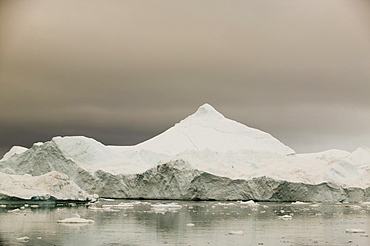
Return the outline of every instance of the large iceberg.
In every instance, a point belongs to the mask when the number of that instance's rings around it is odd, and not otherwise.
[[[35,178],[55,172],[65,175],[77,186],[72,189],[78,192],[70,195],[70,199],[75,199],[80,189],[89,194],[96,194],[102,197],[117,198],[168,199],[217,200],[302,201],[327,201],[336,202],[340,201],[357,202],[370,200],[370,148],[361,147],[352,153],[340,150],[332,150],[308,154],[297,154],[290,148],[269,134],[257,129],[251,128],[232,120],[226,118],[208,104],[204,104],[194,113],[166,131],[153,138],[134,146],[106,146],[93,139],[79,136],[69,137],[55,137],[48,142],[35,144],[32,148],[13,147],[0,161],[0,178],[15,175],[27,185],[31,182],[30,175]],[[22,192],[3,185],[1,193],[21,197]],[[66,193],[57,194],[53,193],[54,197],[66,198]],[[34,194],[38,194],[36,188]]]

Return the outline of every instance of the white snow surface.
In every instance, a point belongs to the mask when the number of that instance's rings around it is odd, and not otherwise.
[[[269,156],[278,154],[283,156],[295,153],[292,149],[286,146],[269,134],[253,128],[248,127],[235,121],[227,119],[208,104],[204,104],[192,115],[183,120],[163,133],[149,140],[134,146],[106,146],[94,139],[81,136],[59,137],[54,137],[51,141],[56,144],[65,157],[74,161],[81,167],[88,171],[93,172],[100,170],[106,171],[115,174],[126,174],[141,173],[156,165],[164,160],[183,153],[196,152],[205,153],[212,152],[219,153],[228,158],[235,152],[244,151],[256,153],[261,152],[265,153],[264,155]],[[37,143],[34,147],[42,147],[42,143]],[[215,155],[213,159],[218,158]]]
[[[351,153],[347,151],[335,149],[331,149],[325,151],[313,153],[299,154],[296,155],[303,158],[313,159],[328,160],[330,160],[344,158],[350,155]]]
[[[0,172],[0,194],[23,199],[30,199],[35,196],[42,197],[46,199],[50,198],[52,196],[60,200],[85,200],[93,198],[74,183],[74,182],[70,180],[68,176],[62,173],[55,171],[53,171],[40,176],[22,175],[11,175]]]
[[[209,104],[203,104],[196,112],[161,134],[149,140],[139,144],[134,147],[136,149],[144,149],[172,156],[188,150],[194,150],[201,151],[207,149],[219,152],[223,152],[245,150],[264,151],[286,155],[296,153],[292,149],[282,143],[278,140],[267,133],[244,125],[233,120],[228,119],[218,112]]]
[[[3,159],[3,160],[8,159],[14,155],[18,155],[28,150],[29,149],[21,146],[13,146],[8,152],[4,154]]]
[[[52,140],[62,152],[65,157],[72,160],[87,171],[93,172],[99,170],[103,170],[115,174],[119,173],[124,174],[139,173],[143,172],[157,164],[161,159],[168,157],[165,155],[160,153],[156,153],[149,150],[141,149],[135,149],[124,146],[106,146],[94,139],[81,136],[75,136],[71,137],[54,137]]]
[[[183,160],[193,168],[219,176],[234,179],[248,179],[265,176],[280,180],[317,184],[324,182],[331,182],[347,187],[358,187],[365,188],[370,187],[370,149],[366,147],[359,148],[352,153],[340,150],[328,150],[323,152],[307,154],[294,154],[294,151],[269,134],[228,119],[218,112],[208,103],[199,108],[196,112],[161,134],[149,140],[134,146],[106,146],[96,140],[82,136],[66,137],[55,137],[50,141],[56,145],[64,157],[73,161],[82,168],[90,172],[101,170],[115,174],[135,174],[142,173],[156,165],[178,160]],[[27,162],[21,155],[36,148],[44,148],[45,144],[37,144],[29,150],[15,147],[2,159],[0,164],[9,160]]]

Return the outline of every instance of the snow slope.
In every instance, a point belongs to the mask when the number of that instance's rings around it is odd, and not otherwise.
[[[57,171],[65,174],[82,189],[92,194],[96,193],[102,196],[124,198],[136,198],[140,197],[170,199],[202,198],[219,199],[223,197],[268,199],[283,200],[296,189],[295,197],[304,199],[304,194],[316,201],[340,201],[349,196],[351,201],[363,201],[370,192],[364,190],[370,187],[370,148],[362,147],[351,153],[340,150],[329,150],[317,153],[303,154],[295,154],[293,150],[269,134],[226,118],[209,105],[204,103],[197,111],[166,131],[149,140],[134,146],[107,146],[93,139],[81,136],[67,137],[55,137],[47,142],[34,144],[32,148],[14,147],[0,160],[0,171],[8,174],[29,174],[39,177],[53,171]],[[19,180],[30,181],[28,176],[19,176]],[[232,190],[239,196],[228,196]],[[244,193],[236,189],[247,189],[249,193]],[[10,182],[10,177],[0,176]],[[360,189],[352,192],[353,187]],[[54,182],[45,178],[45,182]],[[12,187],[7,186],[4,192]],[[211,184],[217,181],[218,185]],[[35,193],[40,193],[35,188]]]
[[[98,170],[102,170],[116,174],[121,173],[136,173],[143,172],[156,164],[161,160],[167,156],[163,154],[150,151],[151,150],[138,149],[122,146],[106,146],[94,139],[81,136],[76,136],[72,137],[54,137],[51,141],[55,144],[65,157],[73,161],[81,167],[88,171],[93,172]]]
[[[79,187],[72,181],[71,181],[67,175],[55,171],[42,175],[38,176],[24,175],[13,175],[5,174],[0,172],[0,197],[4,196],[21,198],[22,199],[29,199],[34,198],[43,200],[47,200],[48,198],[53,197],[59,200],[91,200],[93,197]]]
[[[28,150],[27,148],[19,146],[13,146],[8,152],[4,154],[3,159],[8,159],[14,155],[18,155]]]
[[[144,149],[172,156],[188,150],[194,150],[201,151],[207,149],[220,152],[237,151],[244,149],[249,150],[272,152],[284,155],[293,154],[294,150],[285,145],[269,134],[259,130],[251,128],[232,120],[226,118],[218,112],[209,104],[203,104],[196,112],[161,134],[149,140],[139,144],[134,147],[136,149]]]
[[[208,104],[204,104],[196,112],[161,134],[149,140],[134,146],[106,146],[99,142],[93,139],[81,136],[63,137],[55,137],[50,141],[45,144],[41,143],[36,144],[24,155],[18,154],[11,160],[15,163],[29,163],[30,158],[36,158],[36,154],[30,154],[30,152],[37,152],[37,155],[47,156],[47,153],[40,153],[40,148],[50,152],[50,145],[54,145],[53,152],[57,149],[61,152],[55,155],[62,154],[63,158],[70,160],[85,170],[91,172],[101,170],[115,174],[127,174],[140,173],[156,165],[161,161],[185,152],[192,151],[204,151],[209,150],[213,152],[228,153],[237,152],[241,150],[256,152],[264,152],[268,156],[272,154],[284,155],[293,154],[294,151],[280,142],[269,134],[253,128],[248,127],[235,121],[227,119]],[[59,157],[55,156],[55,158],[45,157],[49,162],[53,162]],[[6,154],[7,158],[3,158],[2,161],[9,159],[10,154]],[[0,170],[2,165],[0,161]],[[12,169],[11,165],[7,167]]]

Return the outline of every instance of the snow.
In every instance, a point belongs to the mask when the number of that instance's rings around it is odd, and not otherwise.
[[[153,152],[149,150],[133,149],[129,147],[119,146],[106,146],[94,139],[81,136],[69,136],[67,137],[55,137],[51,140],[61,151],[65,157],[73,161],[81,167],[88,171],[93,172],[100,170],[106,171],[114,174],[123,173],[121,174],[138,173],[143,172],[158,163],[162,159],[168,157],[162,154]]]
[[[135,146],[107,146],[91,138],[79,136],[55,137],[44,143],[36,143],[31,149],[15,146],[0,160],[0,179],[7,182],[0,182],[0,194],[29,198],[33,196],[47,197],[54,196],[60,199],[85,198],[89,195],[79,188],[74,182],[85,189],[98,189],[94,182],[111,183],[108,191],[116,194],[133,195],[135,191],[125,190],[129,182],[137,182],[134,175],[148,174],[147,179],[153,179],[152,184],[141,191],[137,188],[138,193],[151,188],[152,198],[159,198],[165,187],[153,187],[162,183],[157,181],[158,175],[167,175],[160,172],[160,166],[169,166],[186,173],[181,180],[176,180],[181,188],[174,189],[172,194],[182,195],[190,186],[193,179],[204,172],[223,178],[249,180],[256,178],[267,177],[275,180],[317,185],[328,183],[344,187],[354,187],[365,188],[370,187],[370,148],[362,147],[351,153],[346,151],[334,149],[316,153],[295,154],[293,150],[269,134],[226,118],[209,104],[204,104],[194,113],[159,135]],[[36,175],[11,175],[26,173]],[[172,178],[168,176],[168,182],[172,182]],[[324,193],[319,196],[332,196]],[[221,192],[224,187],[218,187]],[[108,175],[99,171],[113,174]],[[117,178],[113,183],[112,178]],[[49,172],[55,170],[59,172]],[[245,199],[255,199],[250,197]]]
[[[345,160],[352,164],[357,166],[366,165],[370,164],[370,148],[364,147],[360,147],[350,154]]]
[[[196,112],[161,134],[149,140],[139,144],[134,147],[135,148],[150,150],[154,152],[161,153],[172,156],[188,150],[194,150],[201,151],[207,149],[220,152],[237,151],[244,149],[251,150],[272,152],[284,155],[293,154],[294,150],[286,146],[269,134],[259,130],[251,128],[232,120],[226,118],[218,112],[209,104],[203,104]]]
[[[2,160],[4,160],[8,159],[14,155],[18,155],[28,150],[27,148],[19,146],[14,146],[6,153],[5,153]]]
[[[224,157],[229,158],[233,152],[241,151],[254,152],[262,152],[267,156],[276,154],[285,155],[294,153],[294,151],[280,142],[269,134],[256,129],[251,128],[232,120],[227,119],[207,103],[199,108],[196,112],[165,132],[147,141],[135,146],[106,146],[99,142],[93,139],[81,136],[54,137],[50,142],[60,150],[65,158],[71,160],[84,169],[92,173],[98,170],[102,170],[114,174],[128,174],[141,173],[156,165],[161,161],[172,157],[178,154],[189,152],[205,151],[218,152],[223,154],[230,153]],[[29,151],[33,151],[46,145],[42,143],[37,143]],[[28,160],[22,160],[20,155],[19,162]],[[219,167],[215,173],[219,174]]]
[[[299,154],[296,155],[302,158],[315,159],[325,160],[329,161],[335,159],[341,159],[346,157],[350,155],[351,153],[347,151],[335,149],[331,149],[325,151],[313,153]]]
[[[67,175],[54,171],[40,176],[22,175],[11,175],[0,172],[0,196],[5,195],[11,197],[17,197],[23,199],[30,199],[33,197],[37,197],[40,199],[47,199],[51,197],[61,200],[67,200],[71,199],[76,200],[87,200],[92,198],[92,197],[71,181]]]

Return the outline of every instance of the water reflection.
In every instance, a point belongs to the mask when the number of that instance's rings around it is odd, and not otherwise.
[[[0,245],[173,245],[323,245],[370,245],[368,234],[370,230],[370,206],[366,204],[317,204],[263,203],[258,204],[250,203],[191,202],[179,201],[174,204],[173,201],[132,201],[114,200],[112,201],[101,201],[89,207],[84,206],[66,207],[26,207],[22,204],[0,208]],[[61,224],[56,221],[68,218],[75,217],[77,213],[83,219],[95,220],[93,224]],[[28,243],[16,239],[29,237]]]

